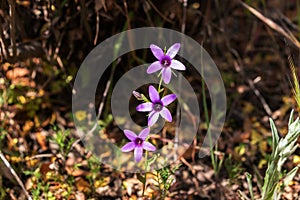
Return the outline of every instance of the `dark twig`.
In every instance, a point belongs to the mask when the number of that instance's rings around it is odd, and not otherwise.
[[[99,31],[100,27],[100,20],[99,11],[97,11],[96,14],[96,31],[94,41],[94,45],[96,45],[98,40]]]
[[[51,153],[50,153],[48,154],[41,154],[35,155],[29,158],[29,160],[31,160],[41,158],[50,158],[56,155]]]
[[[6,43],[5,45],[5,40],[3,32],[2,26],[0,26],[0,45],[2,58],[3,60],[7,59],[10,55],[8,53],[8,49]]]
[[[16,56],[16,46],[15,29],[15,1],[13,0],[8,0],[9,4],[10,23],[11,39],[11,43],[13,50],[13,52],[11,56],[14,57]]]
[[[165,16],[163,16],[165,15],[161,13],[158,9],[153,3],[151,0],[149,0],[147,1],[154,10],[154,11],[158,13],[158,15],[159,15],[166,21],[172,24],[175,23],[173,21],[169,19]],[[185,1],[187,0],[183,0]]]
[[[128,12],[128,8],[127,1],[125,0],[123,0],[124,10],[125,8],[126,22],[128,31],[130,29],[131,29],[130,17]]]
[[[88,16],[86,7],[85,2],[85,0],[80,0],[81,10],[81,22],[83,25],[87,33],[88,39],[91,43],[93,41],[92,37],[92,33],[91,28],[88,22]]]
[[[272,116],[272,112],[269,106],[264,98],[261,94],[259,90],[255,87],[254,82],[253,80],[249,79],[247,79],[248,84],[258,98],[262,104],[264,109],[265,109],[266,113],[270,116]]]
[[[66,30],[65,30],[60,34],[57,45],[54,51],[53,58],[53,60],[56,60],[59,53],[60,49],[63,39],[64,36],[66,32]]]
[[[185,33],[186,23],[186,18],[187,8],[188,0],[183,0],[183,16],[181,28],[181,33],[185,34],[183,33]]]
[[[266,113],[270,116],[272,116],[272,111],[264,98],[261,94],[259,90],[255,87],[254,82],[254,81],[246,77],[246,76],[243,70],[242,66],[242,62],[236,50],[232,49],[231,50],[232,54],[237,58],[239,62],[235,61],[234,60],[234,64],[236,71],[240,73],[242,77],[246,80],[248,84],[256,96],[257,96],[261,103]]]

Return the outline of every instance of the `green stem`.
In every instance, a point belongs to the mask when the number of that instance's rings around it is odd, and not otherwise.
[[[145,178],[144,176],[145,180],[143,183],[143,188],[142,195],[144,198],[144,195],[146,187],[146,182],[147,172],[145,172]]]
[[[163,81],[162,77],[163,76],[161,76],[158,88],[158,93],[162,92],[161,91],[161,89],[162,79]]]
[[[209,118],[207,105],[205,89],[205,83],[203,77],[202,80],[202,91],[203,103],[205,118],[205,120],[207,128],[207,132],[209,139],[210,154],[213,167],[214,171],[216,175],[217,177],[218,175],[218,170],[217,161],[217,157],[215,157],[213,149],[212,142],[211,134],[209,126]],[[203,69],[202,67],[202,74],[204,74]],[[202,52],[201,54],[201,62],[202,60]],[[215,146],[216,150],[217,150],[217,145]],[[202,66],[204,66],[203,63]]]
[[[145,151],[145,175],[143,185],[143,190],[142,195],[143,197],[145,192],[146,186],[146,182],[148,167],[148,151]],[[148,141],[148,137],[147,137],[145,141]]]
[[[202,91],[203,103],[205,118],[205,120],[207,128],[209,139],[210,153],[213,167],[215,172],[216,172],[216,164],[215,162],[213,149],[212,144],[211,134],[209,128],[209,118],[207,106],[205,90],[205,84],[203,79],[202,81]]]

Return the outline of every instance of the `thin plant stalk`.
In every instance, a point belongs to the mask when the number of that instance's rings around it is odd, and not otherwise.
[[[222,160],[218,165],[218,158],[215,154],[214,152],[217,151],[217,143],[213,148],[211,134],[209,126],[209,118],[207,102],[206,98],[205,87],[205,83],[203,77],[202,79],[202,85],[201,83],[202,91],[202,97],[204,110],[205,120],[207,128],[207,133],[209,138],[209,142],[210,154],[213,168],[216,175],[217,176],[218,176],[219,170],[221,166],[222,162]],[[202,51],[201,54],[201,60],[202,70],[202,74],[204,74],[203,69],[204,63],[203,65]]]
[[[249,188],[249,192],[251,197],[251,200],[256,200],[254,199],[253,188],[252,183],[251,178],[252,180],[252,175],[250,173],[246,172],[246,176],[247,182]]]
[[[145,175],[143,181],[143,186],[142,195],[143,197],[146,189],[147,172],[148,170],[148,151],[145,151]],[[146,141],[149,139],[147,138],[145,141]]]

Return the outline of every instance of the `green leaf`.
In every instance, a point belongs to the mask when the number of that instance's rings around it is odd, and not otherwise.
[[[251,196],[251,200],[254,200],[253,188],[252,184],[252,180],[250,179],[252,179],[252,175],[249,173],[247,172],[245,173],[248,185],[250,194]]]
[[[294,110],[292,110],[290,115],[288,125],[292,124],[293,122],[293,116]]]
[[[179,169],[182,164],[183,163],[179,163],[179,164],[174,166],[171,170],[172,174],[173,174]]]
[[[158,156],[158,155],[154,154],[150,159],[148,159],[147,163],[148,161],[148,166],[151,166],[156,160]]]
[[[250,200],[246,195],[245,193],[240,190],[238,190],[238,194],[239,194],[241,199],[244,200]]]
[[[279,141],[279,137],[276,126],[275,127],[274,121],[270,118],[269,117],[270,124],[272,135],[272,152],[273,150],[272,155],[276,154],[275,153],[275,150],[277,146]]]
[[[298,166],[297,166],[287,173],[287,174],[283,181],[284,186],[286,186],[292,181],[298,170],[300,166],[299,164]]]

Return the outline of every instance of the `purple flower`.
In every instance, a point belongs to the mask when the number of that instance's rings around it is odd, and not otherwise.
[[[156,149],[157,148],[150,143],[146,141],[145,141],[150,131],[150,129],[149,128],[145,128],[140,132],[138,136],[133,132],[129,130],[124,130],[124,133],[126,137],[130,140],[130,142],[123,146],[121,150],[123,151],[121,152],[128,152],[134,150],[134,157],[136,162],[138,162],[141,160],[143,152],[143,148],[144,149],[148,151],[155,151]]]
[[[142,112],[150,112],[148,119],[148,126],[152,126],[158,119],[159,115],[160,115],[165,119],[170,122],[172,121],[172,116],[170,112],[165,106],[169,105],[171,103],[177,98],[175,94],[171,94],[167,95],[161,99],[160,98],[158,91],[151,85],[149,87],[149,96],[152,102],[148,102],[144,103],[141,104],[136,107],[136,110]]]
[[[180,48],[180,43],[176,43],[170,47],[165,54],[161,48],[153,44],[150,45],[150,48],[153,54],[158,60],[153,63],[148,67],[147,72],[149,74],[151,74],[157,71],[161,70],[164,83],[167,84],[170,82],[171,78],[172,71],[171,68],[173,69],[180,70],[184,70],[186,69],[184,65],[180,62],[176,60],[173,59],[178,52]]]

